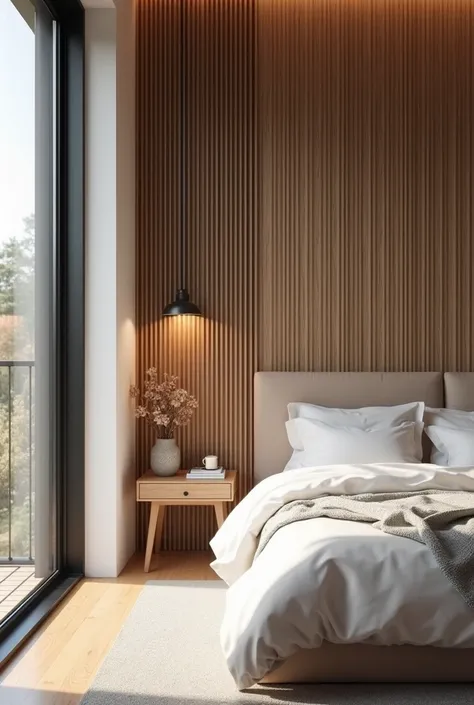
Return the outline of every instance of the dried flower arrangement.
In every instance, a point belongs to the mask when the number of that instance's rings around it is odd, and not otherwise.
[[[160,382],[156,368],[147,369],[143,395],[136,386],[130,386],[130,396],[143,402],[135,407],[135,417],[144,418],[146,422],[156,430],[158,438],[165,439],[173,438],[175,429],[188,423],[198,405],[196,398],[184,389],[178,387],[178,377],[164,373],[164,380]]]

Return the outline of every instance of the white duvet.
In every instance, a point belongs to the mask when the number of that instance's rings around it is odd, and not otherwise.
[[[474,469],[441,467],[427,464],[380,464],[332,466],[302,469],[273,475],[256,486],[235,508],[210,543],[216,557],[211,566],[229,586],[221,635],[221,644],[230,670],[239,688],[249,687],[300,648],[316,648],[325,640],[335,643],[408,644],[474,648],[474,614],[441,572],[429,550],[421,543],[381,532],[365,523],[319,518],[294,523],[279,530],[253,563],[260,532],[268,518],[288,501],[318,497],[323,494],[355,494],[363,492],[411,491],[433,489],[474,491]]]

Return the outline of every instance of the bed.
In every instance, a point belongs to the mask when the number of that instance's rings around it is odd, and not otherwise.
[[[463,373],[310,373],[262,372],[255,375],[255,425],[254,476],[257,484],[281,471],[288,459],[289,448],[284,429],[288,403],[298,401],[330,407],[355,408],[365,406],[393,405],[422,400],[427,406],[469,410],[474,410],[474,374]],[[393,681],[427,682],[450,681],[474,681],[474,613],[466,606],[465,612],[457,603],[453,609],[453,620],[468,624],[469,631],[460,641],[462,648],[444,648],[438,644],[434,646],[392,645],[374,645],[370,643],[333,643],[325,639],[317,648],[299,648],[286,658],[269,658],[263,677],[258,677],[258,681],[271,683],[294,682],[322,682],[361,681],[370,682]],[[239,688],[247,687],[256,680],[254,674],[233,674]],[[255,637],[248,648],[252,650],[259,649],[259,640]],[[248,613],[253,610],[251,595],[247,595]],[[219,553],[219,534],[211,545]],[[467,483],[459,488],[471,492],[471,478]],[[240,588],[232,586],[228,593],[228,600]],[[426,445],[423,461],[429,460],[429,449]],[[245,609],[239,618],[245,622]],[[410,545],[418,542],[402,539]],[[281,550],[287,550],[283,541]],[[268,624],[273,620],[265,617]],[[245,624],[240,629],[245,632]]]

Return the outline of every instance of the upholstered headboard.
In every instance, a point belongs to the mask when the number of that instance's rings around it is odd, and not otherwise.
[[[446,408],[456,409],[470,411],[474,410],[474,372],[458,372],[454,373],[450,372],[444,374],[444,381],[445,403]]]
[[[254,479],[256,483],[268,476],[281,471],[290,457],[291,451],[286,435],[287,403],[297,401],[344,408],[380,405],[393,405],[416,401],[424,401],[428,406],[440,407],[444,404],[443,383],[443,374],[436,372],[385,373],[371,372],[257,372],[254,381]],[[472,394],[470,398],[474,403],[474,374],[472,374]]]

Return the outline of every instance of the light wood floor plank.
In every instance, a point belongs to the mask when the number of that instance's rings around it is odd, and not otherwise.
[[[63,645],[63,649],[38,682],[37,689],[81,695],[87,688],[118,632],[140,592],[142,586],[119,584],[108,586],[103,595],[69,641]]]

